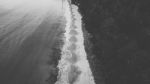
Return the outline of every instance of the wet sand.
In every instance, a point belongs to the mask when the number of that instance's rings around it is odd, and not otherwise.
[[[15,41],[10,41],[14,39],[15,38],[11,38],[3,42],[3,40],[9,36],[9,34],[0,38],[0,80],[0,84],[49,84],[47,83],[49,82],[45,82],[46,80],[50,82],[49,83],[50,84],[54,84],[51,82],[55,82],[56,78],[56,64],[58,60],[59,57],[57,57],[52,53],[56,52],[52,49],[56,47],[59,45],[55,44],[59,40],[58,35],[62,32],[60,27],[62,27],[60,23],[56,23],[49,20],[45,20],[35,31],[22,42],[19,44],[12,43]],[[50,81],[49,79],[54,79]],[[18,41],[16,40],[15,40],[16,42]],[[55,75],[53,76],[50,75]]]

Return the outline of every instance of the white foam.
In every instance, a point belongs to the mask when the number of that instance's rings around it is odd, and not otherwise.
[[[63,45],[62,52],[61,61],[60,59],[58,67],[60,71],[59,72],[58,82],[57,80],[56,84],[69,84],[68,81],[69,78],[68,77],[70,70],[69,72],[71,65],[74,65],[78,67],[81,72],[81,75],[77,78],[78,80],[73,84],[95,84],[94,78],[91,71],[88,60],[87,59],[87,55],[85,51],[84,42],[84,38],[82,28],[82,17],[80,13],[78,11],[78,7],[76,5],[72,5],[66,0],[65,0],[64,5],[64,17],[65,17],[67,22],[66,24],[65,31],[66,31],[64,35],[65,36],[64,41],[65,44]],[[76,54],[79,59],[77,62],[77,63],[74,64],[67,60],[66,59],[71,57],[71,54],[69,50],[68,49],[68,48],[72,42],[73,43],[75,42],[76,46],[77,44],[77,49],[75,51]],[[76,43],[75,41],[73,42],[69,41],[69,39],[72,35],[73,34],[69,34],[69,33],[71,29],[75,29],[78,33],[79,34],[75,35],[77,39]],[[74,28],[75,27],[77,28]]]

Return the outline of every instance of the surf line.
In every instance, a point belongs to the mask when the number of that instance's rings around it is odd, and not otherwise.
[[[54,84],[95,84],[94,78],[87,59],[87,55],[85,51],[84,42],[84,38],[82,28],[82,17],[78,10],[78,7],[75,5],[71,4],[71,1],[65,0],[64,0],[63,4],[64,12],[64,16],[66,21],[64,37],[63,42],[64,40],[64,46],[63,44],[61,55],[61,60],[60,58],[58,66],[59,70],[58,81]]]

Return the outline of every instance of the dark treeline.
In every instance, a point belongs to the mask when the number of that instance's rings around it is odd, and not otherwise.
[[[92,51],[89,53],[89,61],[90,61],[94,76],[95,76],[96,84],[146,84],[150,84],[150,43],[150,8],[149,4],[150,4],[149,0],[73,0],[73,3],[78,5],[80,9],[80,11],[83,16],[83,20],[85,25],[85,29],[91,34],[91,38],[89,38],[90,42],[86,40],[86,45],[90,46],[88,45],[92,45],[90,49],[86,49],[88,51]]]

